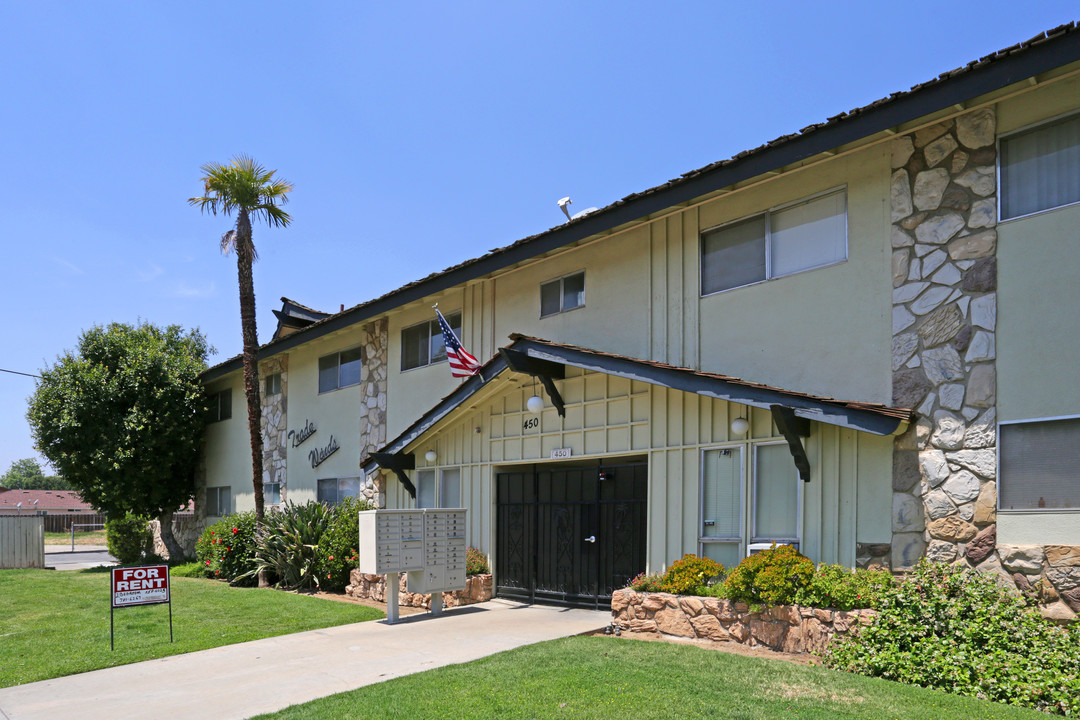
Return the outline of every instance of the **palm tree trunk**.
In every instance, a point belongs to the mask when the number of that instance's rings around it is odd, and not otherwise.
[[[261,409],[257,351],[258,347],[256,323],[255,301],[252,272],[253,258],[252,233],[248,212],[242,208],[238,211],[236,249],[239,279],[239,294],[243,340],[243,374],[247,408],[251,452],[256,520],[261,524],[264,517],[263,477],[263,445],[261,433]]]

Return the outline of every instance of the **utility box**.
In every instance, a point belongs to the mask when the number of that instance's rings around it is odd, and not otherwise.
[[[463,509],[421,509],[417,510],[380,510],[359,512],[359,537],[358,568],[362,573],[385,574],[407,572],[408,591],[416,593],[435,593],[464,589],[466,585],[465,564],[465,538],[467,511]]]

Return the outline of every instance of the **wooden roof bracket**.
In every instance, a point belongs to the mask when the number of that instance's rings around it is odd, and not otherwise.
[[[805,482],[810,482],[811,468],[801,438],[810,436],[810,420],[796,416],[794,409],[778,404],[772,404],[770,409],[774,423],[787,441],[788,445],[801,479]]]
[[[546,391],[549,398],[561,417],[565,417],[565,404],[559,392],[554,383],[554,379],[565,379],[565,366],[559,363],[533,357],[523,352],[506,348],[500,348],[499,352],[506,361],[507,366],[511,371],[530,375],[540,380]]]
[[[416,499],[416,488],[404,471],[415,469],[415,456],[411,453],[371,453],[370,457],[382,468],[393,471],[411,497]]]

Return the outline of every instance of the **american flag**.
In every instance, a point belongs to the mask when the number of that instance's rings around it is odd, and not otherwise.
[[[452,374],[456,378],[468,377],[477,373],[480,365],[476,358],[464,350],[459,340],[440,311],[436,308],[437,318],[442,332],[447,356]]]

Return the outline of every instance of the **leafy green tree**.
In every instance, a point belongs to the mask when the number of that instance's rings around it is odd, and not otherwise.
[[[11,489],[38,490],[71,490],[75,489],[60,476],[46,476],[37,460],[33,458],[24,458],[13,462],[7,472],[0,479],[0,487],[5,487]]]
[[[81,334],[76,352],[65,352],[53,366],[45,368],[30,400],[27,416],[37,448],[87,502],[115,519],[129,513],[159,517],[162,537],[172,559],[184,556],[172,533],[172,515],[193,497],[195,470],[208,407],[200,378],[210,349],[199,330],[185,331],[177,325],[160,328],[144,322],[136,326],[116,323],[91,329]]]
[[[252,237],[251,216],[265,220],[268,225],[286,227],[292,218],[277,205],[286,203],[293,186],[285,180],[274,179],[275,171],[266,169],[247,156],[238,155],[228,164],[208,163],[202,166],[205,196],[189,198],[189,204],[199,206],[203,212],[231,214],[235,211],[237,215],[236,226],[222,235],[220,248],[225,253],[235,250],[237,259],[240,307],[243,344],[243,372],[248,414],[256,518],[261,523],[264,517],[264,502],[262,482],[263,448],[260,424],[260,394],[257,358],[258,349],[255,299],[252,275],[252,265],[257,256]]]

